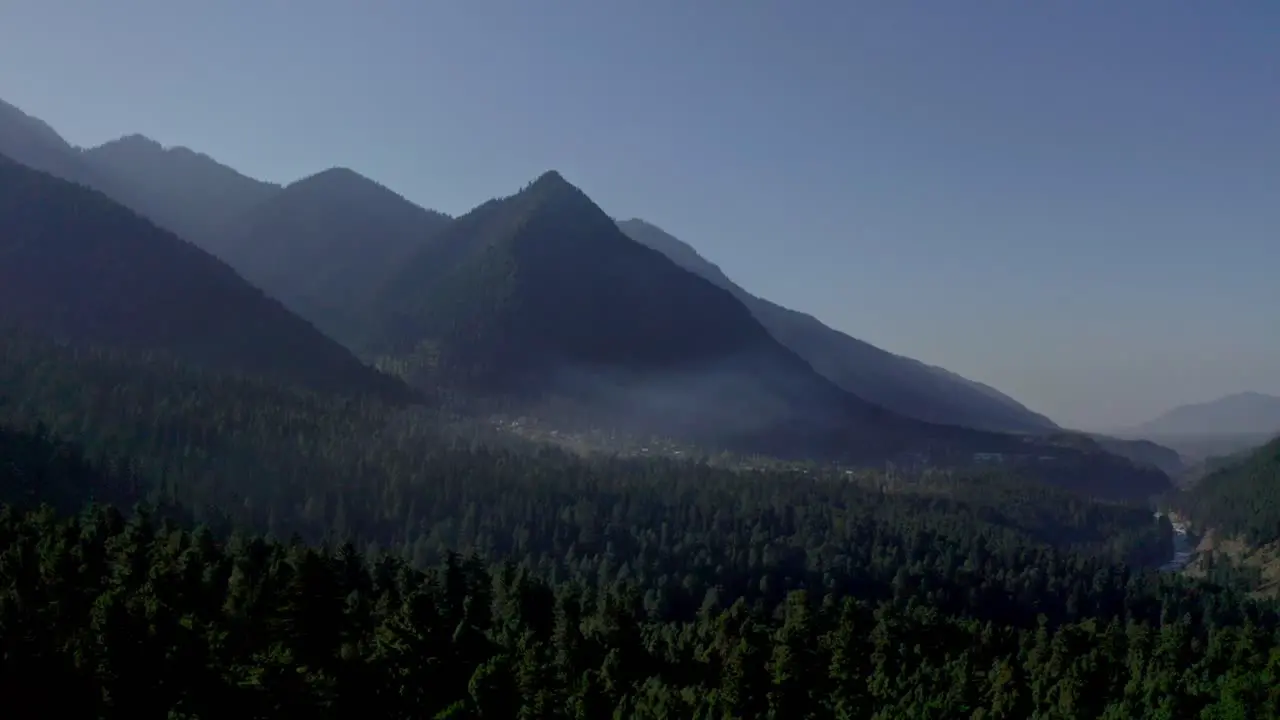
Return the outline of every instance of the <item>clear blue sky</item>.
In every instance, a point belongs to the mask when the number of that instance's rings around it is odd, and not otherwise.
[[[1280,1],[858,2],[851,0],[764,3],[675,0],[366,1],[5,0],[0,7],[0,96],[50,123],[75,144],[92,145],[132,131],[203,151],[251,175],[283,182],[335,165],[351,166],[426,206],[458,214],[490,197],[510,193],[547,168],[559,169],[615,217],[641,216],[684,238],[749,290],[808,312],[857,337],[995,385],[1063,423],[1098,428],[1142,420],[1171,406],[1247,389],[1280,394]]]

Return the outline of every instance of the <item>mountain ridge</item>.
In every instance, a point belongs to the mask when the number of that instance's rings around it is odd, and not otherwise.
[[[263,226],[247,215],[269,213],[262,207],[277,199],[285,188],[249,178],[205,155],[177,146],[168,149],[144,136],[132,135],[113,142],[118,146],[137,146],[139,156],[149,154],[169,160],[186,153],[240,177],[258,191],[260,201],[249,210],[222,207],[209,212],[223,220],[191,222],[173,216],[174,203],[157,202],[160,190],[181,184],[151,181],[138,188],[135,175],[118,166],[111,172],[122,179],[97,180],[92,186],[227,261],[252,282],[285,301],[286,305],[350,347],[360,347],[361,320],[341,308],[349,293],[368,295],[373,276],[380,275],[363,264],[391,266],[399,259],[397,239],[385,256],[355,251],[357,282],[349,283],[323,268],[314,273],[322,279],[313,280],[290,274],[317,260],[317,255],[299,252],[290,258],[288,247],[296,228]],[[768,319],[771,333],[844,390],[917,419],[998,431],[1023,432],[1055,431],[1058,426],[996,390],[948,371],[886,352],[831,329],[809,315],[787,309],[738,289],[716,266],[713,273],[697,273],[749,301],[756,317]],[[688,255],[681,257],[670,248],[658,248],[684,267],[703,260],[689,245],[676,240]],[[81,153],[102,167],[106,144]],[[425,241],[439,223],[426,221],[418,235]],[[322,210],[353,210],[340,203],[320,203]],[[561,174],[551,170],[543,182],[567,182]],[[209,198],[214,192],[186,192],[184,197]],[[400,197],[404,203],[431,216],[433,212]],[[324,170],[289,184],[286,188],[325,174]],[[345,223],[329,221],[329,230]],[[790,328],[789,334],[778,332],[780,327]],[[361,224],[353,218],[347,227]]]
[[[1247,391],[1231,394],[1209,401],[1179,405],[1144,423],[1123,430],[1124,435],[1143,436],[1200,436],[1280,434],[1280,397],[1258,392]]]
[[[348,168],[331,168],[292,182],[248,211],[227,220],[222,227],[221,249],[218,254],[251,282],[269,291],[293,310],[350,347],[357,341],[359,320],[353,309],[368,304],[381,283],[394,272],[395,266],[452,219],[448,216],[416,205],[394,191]]]
[[[508,381],[508,389],[536,390],[523,398],[523,409],[548,411],[551,417],[584,420],[596,428],[616,421],[649,435],[691,434],[699,447],[714,448],[729,442],[752,454],[851,458],[873,463],[892,460],[972,463],[980,457],[1034,464],[1040,478],[1103,497],[1144,497],[1169,483],[1163,474],[1147,472],[1114,455],[1091,455],[1040,441],[905,418],[840,389],[768,332],[734,295],[627,236],[594,202],[557,172],[547,172],[514,195],[487,201],[435,234],[422,232],[413,255],[428,258],[410,278],[406,295],[396,298],[394,282],[379,283],[368,305],[352,307],[352,336],[342,341],[392,373],[419,380],[417,387],[451,406],[464,397],[453,390],[485,375]],[[142,210],[127,184],[109,176],[86,184],[136,222],[196,251],[198,243],[162,228]],[[250,340],[237,333],[213,344],[210,357],[200,357],[199,349],[219,335],[186,320],[169,326],[191,329],[167,343],[205,365]],[[311,376],[337,386],[388,382],[339,347],[345,372]],[[247,317],[287,315],[313,332],[322,322],[301,320],[269,292],[260,291],[205,248],[202,263],[221,262],[227,273],[277,309]],[[134,268],[127,282],[117,276],[114,288],[167,274],[162,268]],[[281,356],[314,371],[309,352],[295,348]],[[725,309],[739,326],[726,328],[701,305]],[[75,163],[85,163],[83,154],[66,146],[60,152]],[[281,333],[269,333],[262,346],[280,348]],[[489,407],[501,411],[522,408],[505,400]],[[111,292],[89,283],[80,289],[112,297]],[[318,175],[329,179],[357,176],[341,170]],[[123,333],[118,307],[106,304],[114,313],[115,330]],[[334,360],[334,344],[314,354]],[[429,211],[405,201],[417,214]],[[384,293],[398,302],[385,306]]]
[[[240,277],[222,261],[91,188],[80,186],[0,156],[0,222],[6,229],[0,240],[0,323],[78,344],[103,345],[122,349],[171,353],[196,365],[272,377],[318,389],[372,393],[403,400],[411,395],[402,384],[364,365],[356,357]]]
[[[807,360],[814,369],[844,389],[864,399],[916,419],[1005,432],[1052,432],[1060,429],[1053,422],[989,386],[968,379],[950,371],[886,351],[828,327],[812,315],[786,308],[749,293],[728,278],[718,266],[702,257],[691,245],[645,220],[634,218],[618,222],[619,227],[636,241],[656,249],[681,266],[730,291],[739,298],[778,340]]]
[[[79,152],[92,165],[109,173],[122,191],[121,201],[157,224],[217,255],[221,255],[221,231],[227,219],[241,214],[281,191],[281,186],[247,176],[207,155],[182,146],[166,146],[144,135],[132,134]]]
[[[1031,462],[1041,477],[1103,496],[1145,497],[1169,487],[1167,475],[1095,448],[1083,450],[1056,442],[911,419],[841,389],[769,332],[734,293],[676,264],[666,255],[631,238],[584,193],[558,173],[548,171],[513,195],[487,201],[444,228],[412,258],[380,297],[372,354],[396,355],[405,376],[422,387],[461,384],[474,396],[500,397],[508,415],[567,416],[583,408],[587,423],[717,447],[782,457],[805,457],[877,463],[892,460],[968,465],[981,456],[1015,464]]]
[[[379,298],[380,316],[389,319],[372,349],[385,353],[411,353],[425,341],[437,349],[436,371],[478,393],[519,397],[535,404],[547,395],[589,396],[588,404],[616,400],[636,416],[651,410],[687,429],[714,422],[699,415],[710,412],[721,423],[746,422],[706,408],[729,405],[746,411],[775,408],[799,427],[822,425],[843,411],[843,393],[812,371],[804,360],[777,342],[730,293],[675,265],[662,254],[628,238],[588,196],[555,171],[547,171],[514,195],[488,201],[454,221],[404,266]],[[860,405],[862,411],[891,425],[899,420],[878,406]],[[806,417],[793,406],[799,396],[813,399],[814,416]]]
[[[69,143],[47,123],[0,99],[0,156],[67,181],[101,190],[119,191],[103,173],[82,157],[78,149]]]

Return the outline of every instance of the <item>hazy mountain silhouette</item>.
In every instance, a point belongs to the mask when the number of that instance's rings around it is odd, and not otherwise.
[[[183,147],[166,148],[150,138],[134,134],[81,152],[84,161],[129,191],[125,200],[131,208],[162,226],[216,254],[220,253],[225,235],[224,228],[229,219],[242,215],[280,191],[280,186],[248,177],[208,156]]]
[[[336,343],[249,284],[221,261],[92,189],[77,185],[0,157],[0,295],[0,323],[74,342],[168,353],[200,365],[286,379],[317,388],[372,392],[401,397],[408,391],[402,384],[369,368]]]
[[[1168,486],[1168,478],[1111,455],[1046,442],[909,419],[840,389],[776,339],[734,295],[627,237],[595,204],[553,172],[515,196],[488,202],[435,232],[443,219],[348,171],[336,169],[281,189],[199,240],[258,274],[259,285],[275,284],[298,305],[335,287],[352,292],[341,318],[325,318],[325,308],[310,308],[318,323],[353,331],[343,339],[425,387],[445,391],[475,407],[513,409],[769,454],[874,460],[897,457],[968,463],[975,453],[1000,453],[1012,463],[1031,458],[1040,477],[1093,495],[1141,498]],[[187,167],[198,184],[235,186],[209,208],[179,212],[161,206],[155,180],[128,179],[130,168],[98,161],[66,144],[47,126],[19,112],[0,113],[8,142],[51,173],[96,187],[135,214],[97,194],[42,178],[42,195],[59,200],[35,218],[36,202],[15,216],[26,228],[6,238],[12,262],[0,273],[8,319],[64,338],[168,351],[203,364],[292,377],[319,386],[404,393],[403,386],[375,373],[221,263],[140,217],[171,212],[169,223],[205,217],[187,227],[205,228],[247,201],[224,202],[270,188],[193,152],[159,149],[137,137],[120,142],[116,161],[149,157],[168,169]],[[37,241],[57,226],[57,241]],[[401,260],[398,249],[422,243]],[[378,267],[394,268],[384,284]]]
[[[496,400],[510,411],[557,418],[562,411],[587,422],[783,456],[806,455],[880,460],[917,452],[940,458],[969,460],[974,452],[1052,455],[1075,469],[1094,461],[1094,490],[1119,494],[1157,492],[1169,485],[1162,472],[1136,470],[1132,464],[1096,450],[1091,454],[1036,440],[909,419],[845,392],[776,340],[734,294],[677,265],[663,254],[630,239],[597,205],[557,173],[549,172],[513,196],[487,202],[449,224],[403,265],[374,302],[365,350],[394,360],[407,377],[422,385],[456,387],[466,396]]]
[[[1137,464],[1158,468],[1172,478],[1180,476],[1186,471],[1187,465],[1183,457],[1175,450],[1148,440],[1138,439],[1123,439],[1097,434],[1089,434],[1071,431],[1051,434],[1047,439],[1071,447],[1077,447],[1088,452],[1105,452],[1124,457]]]
[[[283,187],[251,178],[203,154],[182,147],[166,148],[142,135],[131,135],[83,152],[84,160],[103,176],[113,178],[108,192],[131,208],[226,261],[244,277],[335,338],[350,343],[357,320],[351,309],[367,304],[372,291],[387,279],[390,269],[450,220],[449,216],[421,208],[374,181],[346,168],[331,168]]]
[[[36,155],[41,167],[62,177],[86,183],[225,260],[250,281],[349,346],[358,343],[362,320],[350,310],[414,247],[446,223],[448,217],[420,208],[380,185],[349,170],[333,169],[296,182],[284,189],[245,176],[207,156],[182,148],[167,148],[136,134],[78,154],[46,125],[13,109],[8,125],[20,128],[26,146],[53,147]],[[775,338],[840,387],[895,412],[931,422],[1003,431],[1039,431],[1055,429],[1053,423],[995,390],[946,371],[886,352],[827,327],[809,315],[789,310],[745,292],[683,242],[640,220],[622,222],[622,230],[686,268],[735,294]]]
[[[731,281],[717,266],[701,257],[692,247],[647,221],[632,219],[617,223],[634,240],[661,252],[677,264],[723,288],[739,299],[776,339],[808,361],[814,369],[844,389],[864,399],[904,415],[936,423],[955,424],[982,429],[1016,432],[1054,431],[1057,427],[1050,419],[1033,412],[993,388],[909,358],[895,355],[828,327],[810,315],[791,310],[752,295]]]
[[[1179,406],[1141,425],[1125,430],[1126,435],[1149,437],[1174,436],[1225,436],[1229,435],[1256,436],[1260,434],[1280,434],[1280,397],[1253,392],[1244,392],[1223,397],[1213,401]]]
[[[39,170],[68,181],[100,189],[113,189],[110,177],[94,167],[81,156],[78,149],[66,142],[56,131],[43,121],[28,115],[18,108],[0,100],[0,154],[25,166]]]
[[[248,279],[337,338],[350,343],[353,334],[351,310],[368,305],[374,290],[388,280],[393,269],[452,219],[448,216],[421,208],[374,181],[345,168],[334,168],[294,182],[224,225],[219,255]]]
[[[895,430],[910,431],[907,421],[842,393],[773,339],[734,297],[625,236],[599,207],[557,173],[549,171],[515,195],[485,203],[448,225],[405,264],[378,296],[368,349],[379,354],[410,358],[409,373],[418,383],[452,385],[473,397],[499,398],[522,411],[547,412],[548,403],[563,401],[593,421],[707,441],[744,440],[779,451],[805,439],[827,436],[857,421],[886,439]]]

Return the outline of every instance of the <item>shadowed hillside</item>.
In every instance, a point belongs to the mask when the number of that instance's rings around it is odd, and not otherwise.
[[[398,395],[405,389],[397,382],[365,366],[349,352],[249,284],[219,260],[98,193],[0,157],[0,309],[0,322],[81,344],[97,344],[170,353],[201,365],[285,378],[313,386]]]
[[[338,339],[350,342],[358,319],[351,310],[367,305],[376,289],[387,280],[395,268],[451,220],[448,216],[419,207],[390,190],[348,169],[334,168],[297,181],[225,225],[220,256],[250,280]]]

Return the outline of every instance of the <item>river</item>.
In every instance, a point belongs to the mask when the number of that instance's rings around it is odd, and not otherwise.
[[[1195,547],[1188,535],[1187,526],[1184,522],[1172,520],[1174,535],[1173,539],[1174,547],[1173,557],[1159,568],[1160,570],[1174,572],[1182,570],[1190,561],[1193,555]],[[1163,514],[1158,512],[1154,514],[1157,519]]]

